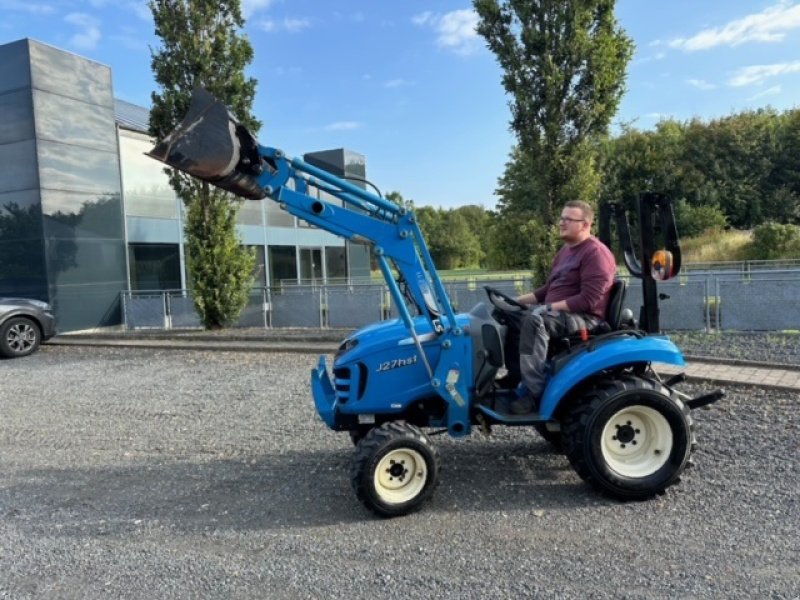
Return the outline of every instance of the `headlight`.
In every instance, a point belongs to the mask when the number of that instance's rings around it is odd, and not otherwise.
[[[36,300],[29,300],[30,304],[40,309],[40,310],[47,311],[47,312],[51,311],[51,306],[47,303],[42,301]]]
[[[335,358],[336,359],[357,346],[359,341],[356,337],[347,339],[341,344],[336,353]]]

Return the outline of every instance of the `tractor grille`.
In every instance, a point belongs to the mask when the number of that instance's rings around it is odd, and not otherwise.
[[[352,399],[357,400],[362,397],[366,386],[367,378],[367,367],[362,362],[356,365],[336,368],[334,370],[334,386],[337,397],[340,403],[344,403]]]

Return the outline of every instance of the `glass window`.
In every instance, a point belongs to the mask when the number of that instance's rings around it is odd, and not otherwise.
[[[272,200],[267,200],[266,209],[267,225],[275,227],[286,227],[293,228],[295,225],[295,219],[289,212],[281,208],[279,204]]]
[[[322,249],[318,248],[300,248],[300,277],[304,283],[310,281],[314,282],[323,280],[322,253]]]
[[[240,209],[237,215],[237,223],[243,225],[249,225],[262,226],[263,224],[262,211],[265,200],[240,200],[241,204]],[[266,201],[274,204],[273,200],[266,200]]]
[[[125,269],[125,248],[122,240],[108,240],[77,238],[45,239],[45,248],[48,273],[48,280],[51,285],[61,285],[124,282],[126,278]]]
[[[117,152],[116,128],[113,108],[95,105],[40,90],[33,90],[33,100],[36,117],[36,131],[39,138],[113,152]]]
[[[22,296],[38,298],[47,297],[47,276],[44,264],[44,258],[43,243],[41,239],[30,240],[0,241],[0,295],[7,296]]]
[[[121,203],[119,194],[107,194],[101,195],[42,189],[41,193],[42,197],[42,208],[45,236],[49,238],[94,238],[117,239],[123,238],[123,227]]]
[[[145,155],[153,146],[150,136],[121,129],[119,129],[119,137],[123,190],[126,215],[162,218],[177,218],[177,196],[169,183],[169,179],[163,168],[163,164]]]
[[[175,244],[128,244],[129,256],[131,290],[138,291],[162,290],[181,289],[180,272],[179,246]]]
[[[296,283],[297,277],[297,263],[295,246],[269,246],[270,280],[270,285],[275,286],[279,285],[285,280],[289,280]]]
[[[52,92],[91,104],[113,107],[111,72],[109,67],[77,55],[55,48],[31,41],[29,46],[32,84],[34,88]]]
[[[328,281],[335,282],[334,280],[347,279],[347,270],[346,251],[344,246],[339,247],[325,247],[325,254],[327,277]]]
[[[9,144],[0,145],[0,193],[4,192],[35,189],[39,187],[36,166],[36,140],[28,140]]]
[[[19,240],[42,240],[42,224],[40,200],[38,191],[34,190],[14,192],[0,194],[0,242]],[[0,264],[11,259],[7,256],[0,254]]]
[[[107,152],[49,141],[40,140],[38,144],[40,187],[62,190],[107,193],[120,193],[120,176],[118,159],[116,152]]]
[[[32,100],[30,90],[23,90],[0,95],[0,114],[2,118],[0,122],[0,145],[18,141],[34,139],[35,135]]]
[[[253,285],[256,287],[262,287],[266,285],[265,258],[264,246],[258,245],[248,246],[247,247],[254,250],[255,254],[255,263],[253,271]]]

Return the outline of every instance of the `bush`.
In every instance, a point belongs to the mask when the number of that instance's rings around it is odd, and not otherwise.
[[[750,259],[759,259],[764,260],[786,258],[800,258],[800,227],[792,224],[783,224],[772,222],[768,222],[754,228],[753,240]]]
[[[727,220],[723,212],[718,206],[710,205],[692,205],[682,199],[677,204],[675,208],[676,219],[678,232],[681,237],[694,237],[709,231],[722,231],[727,225]]]

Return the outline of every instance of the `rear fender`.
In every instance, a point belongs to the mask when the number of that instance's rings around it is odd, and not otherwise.
[[[549,381],[541,401],[539,413],[545,419],[551,419],[563,398],[577,385],[604,370],[640,363],[665,363],[685,367],[685,360],[679,349],[668,338],[660,336],[647,336],[642,338],[630,337],[611,340],[579,354],[567,364]]]

